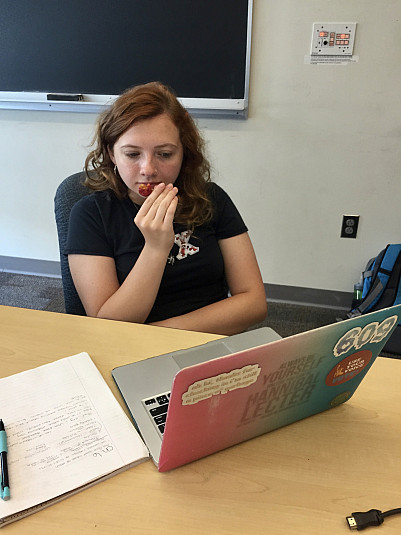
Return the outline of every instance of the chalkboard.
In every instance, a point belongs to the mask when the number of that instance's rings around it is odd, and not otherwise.
[[[21,102],[31,109],[62,109],[83,111],[86,104],[96,104],[88,111],[94,111],[129,87],[156,79],[170,86],[188,108],[219,114],[246,115],[248,100],[252,0],[9,0],[0,0],[0,107],[18,107]],[[83,94],[82,102],[47,102],[49,94]]]

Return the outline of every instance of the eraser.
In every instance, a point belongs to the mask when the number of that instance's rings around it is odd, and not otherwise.
[[[47,100],[60,101],[82,101],[83,99],[83,95],[81,94],[47,94]]]

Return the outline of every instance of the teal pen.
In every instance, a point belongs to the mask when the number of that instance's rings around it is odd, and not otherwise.
[[[3,422],[0,418],[0,446],[1,468],[1,498],[6,501],[10,499],[10,491],[8,474],[7,455],[7,438]]]

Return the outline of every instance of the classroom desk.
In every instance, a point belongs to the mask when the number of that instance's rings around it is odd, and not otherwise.
[[[167,473],[160,474],[150,460],[48,508],[3,528],[6,535],[119,534],[229,535],[236,534],[315,534],[338,535],[350,532],[344,518],[353,512],[376,508],[383,511],[401,506],[400,461],[401,453],[401,360],[378,358],[359,389],[349,402],[336,408],[259,437]],[[188,347],[218,338],[212,335],[39,311],[0,306],[0,376],[5,376],[83,351],[89,353],[117,398],[125,408],[110,373],[113,367],[180,348]],[[378,528],[383,535],[400,534],[401,516],[386,518],[384,525]]]

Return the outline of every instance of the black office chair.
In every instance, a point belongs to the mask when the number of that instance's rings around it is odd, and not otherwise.
[[[70,271],[67,256],[64,254],[67,238],[70,212],[73,206],[77,201],[92,192],[84,185],[85,175],[84,171],[72,175],[64,179],[58,187],[54,199],[54,208],[59,244],[61,272],[66,314],[86,315],[85,310],[79,297],[72,279]]]

